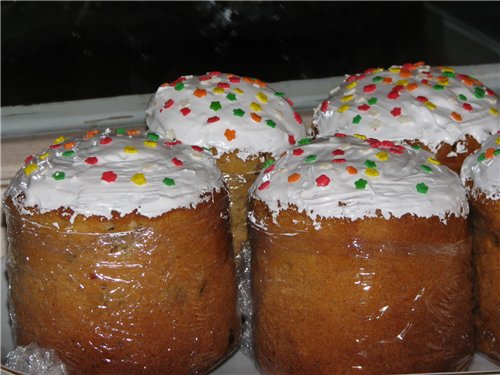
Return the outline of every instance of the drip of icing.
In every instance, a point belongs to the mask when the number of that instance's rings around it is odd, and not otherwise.
[[[384,218],[399,217],[408,214],[426,218],[438,216],[444,223],[449,215],[468,216],[468,205],[465,192],[457,175],[434,159],[431,154],[423,150],[396,145],[392,142],[346,136],[340,133],[336,136],[320,138],[307,145],[289,150],[272,166],[261,172],[250,191],[251,196],[266,203],[276,217],[280,209],[285,209],[293,205],[313,219],[322,218],[345,218],[353,220],[366,217],[376,217],[378,210]]]
[[[500,130],[497,134],[493,135],[484,142],[479,150],[465,159],[461,171],[461,177],[464,184],[473,196],[476,196],[480,193],[484,193],[488,199],[496,200],[500,199]],[[472,187],[467,184],[468,180],[472,182]]]
[[[187,144],[218,149],[217,158],[224,153],[238,150],[238,157],[244,160],[250,156],[262,152],[268,152],[277,157],[289,146],[307,135],[306,129],[298,113],[294,111],[289,100],[281,93],[276,92],[260,80],[216,72],[212,72],[202,76],[183,76],[174,82],[161,85],[148,105],[146,121],[149,129],[166,137],[177,139]]]
[[[470,135],[480,143],[500,128],[500,119],[498,115],[500,110],[499,98],[494,92],[472,77],[456,73],[451,67],[431,67],[419,63],[392,67],[387,70],[379,69],[369,69],[363,73],[347,77],[342,84],[331,92],[329,98],[314,110],[313,123],[318,131],[318,136],[325,136],[341,132],[348,134],[363,134],[369,137],[401,141],[418,139],[425,144],[435,153],[442,142],[452,145],[459,140],[465,140],[465,135]]]
[[[153,133],[140,133],[133,135],[113,134],[108,130],[102,133],[89,132],[85,138],[66,140],[61,138],[46,152],[30,156],[11,182],[6,194],[10,196],[21,212],[30,213],[22,208],[35,207],[42,213],[61,208],[71,209],[74,213],[86,216],[95,215],[111,218],[114,211],[122,216],[135,211],[147,217],[155,217],[174,209],[184,207],[193,207],[204,200],[210,199],[210,194],[223,188],[222,176],[210,154],[202,149],[166,142]],[[21,194],[25,195],[21,203],[16,199]]]

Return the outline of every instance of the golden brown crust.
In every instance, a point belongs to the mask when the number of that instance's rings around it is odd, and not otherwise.
[[[243,160],[238,157],[238,150],[228,153],[226,153],[216,160],[217,165],[224,175],[224,180],[229,191],[230,202],[231,230],[235,254],[238,254],[244,242],[248,241],[247,217],[248,207],[248,191],[256,178],[265,161],[270,158],[270,154],[262,154]]]
[[[292,209],[281,211],[277,218],[277,223],[273,223],[263,202],[253,201],[254,216],[268,224],[267,230],[251,226],[252,262],[252,290],[255,308],[254,319],[255,352],[259,367],[267,374],[350,374],[355,368],[359,373],[372,374],[464,370],[473,356],[472,290],[469,240],[466,219],[451,217],[445,225],[436,218],[426,219],[409,216],[398,219],[369,218],[355,221],[332,219],[321,220],[321,230],[315,230],[309,217]]]
[[[474,294],[476,305],[475,313],[476,333],[476,342],[478,350],[500,365],[500,237],[500,200],[489,200],[483,193],[474,198],[470,197],[472,214],[473,252],[475,271],[475,283]]]
[[[178,209],[151,220],[134,214],[114,220],[101,220],[93,217],[72,224],[64,217],[55,212],[33,216],[22,215],[12,207],[8,219],[10,247],[8,254],[8,269],[11,288],[10,305],[14,313],[14,324],[18,345],[25,345],[34,341],[43,347],[54,348],[73,374],[149,374],[206,372],[236,348],[239,340],[239,319],[237,314],[235,272],[227,212],[228,202],[226,192],[214,194],[213,201],[201,203],[195,209]],[[77,233],[64,233],[52,226],[52,220],[56,220]]]

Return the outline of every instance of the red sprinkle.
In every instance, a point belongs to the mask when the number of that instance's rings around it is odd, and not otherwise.
[[[366,75],[363,73],[361,74],[356,75],[355,81],[356,80],[362,80],[366,78]]]
[[[98,160],[96,157],[88,157],[85,159],[85,163],[91,165],[93,165],[97,164]]]
[[[269,184],[270,186],[270,181],[267,181],[263,182],[263,183],[259,185],[258,190],[263,190],[267,188],[268,188]]]
[[[171,159],[172,163],[176,166],[179,167],[183,166],[183,162],[180,160],[174,157],[174,158]]]
[[[100,144],[104,145],[109,144],[112,142],[112,138],[108,137],[104,137],[100,139]]]
[[[169,84],[169,85],[174,86],[178,83],[182,82],[186,80],[186,78],[181,76],[181,77],[178,78],[174,81]]]
[[[402,92],[404,90],[404,86],[402,85],[395,85],[392,90],[395,91]]]
[[[345,163],[346,161],[346,159],[344,158],[341,158],[337,159],[333,159],[332,162],[335,163]]]
[[[225,89],[230,88],[230,84],[225,82],[219,82],[217,85],[217,87]]]
[[[164,108],[168,109],[169,108],[173,106],[174,102],[172,99],[170,99],[166,101],[164,105]]]
[[[181,144],[182,142],[179,140],[175,140],[177,141],[168,141],[164,143],[165,145],[166,146],[170,147]]]
[[[329,177],[323,174],[324,175],[321,175],[317,178],[316,179],[317,186],[327,186],[329,185],[331,180],[330,179]]]
[[[219,71],[213,71],[206,73],[211,76],[217,76],[221,75],[221,72]]]
[[[490,96],[495,96],[496,94],[494,91],[488,88],[485,89],[487,90],[485,90],[489,97]]]
[[[472,111],[473,109],[472,105],[468,103],[464,103],[463,106],[464,109],[468,111]]]
[[[321,110],[321,112],[325,113],[327,111],[329,103],[326,99],[325,101],[322,102],[320,110]]]
[[[34,156],[32,155],[31,155],[27,157],[24,162],[25,164],[29,164],[32,160]]]
[[[297,121],[298,124],[302,124],[302,119],[299,113],[295,112],[294,111],[294,116],[296,121]]]
[[[375,91],[376,91],[376,86],[377,88],[376,84],[371,84],[364,86],[363,91],[366,93],[371,93]]]
[[[195,151],[200,152],[204,151],[203,150],[203,148],[199,146],[194,145],[190,147]]]
[[[60,147],[61,147],[62,144],[54,144],[50,146],[50,149],[56,149]]]
[[[197,78],[201,81],[205,81],[211,79],[211,76],[207,74],[208,75],[202,75]]]
[[[101,179],[107,182],[112,182],[116,181],[117,177],[117,174],[111,171],[107,171],[103,173]]]
[[[275,165],[273,164],[267,168],[264,172],[264,174],[266,174],[274,170],[275,169]]]
[[[241,78],[237,76],[232,76],[228,78],[230,82],[235,83],[239,83],[241,80]]]
[[[347,135],[343,133],[335,133],[334,136],[337,137],[346,137]]]
[[[363,105],[358,106],[358,110],[363,111],[367,111],[372,107],[367,104],[363,104]]]
[[[334,150],[331,153],[331,154],[336,156],[340,155],[344,155],[346,153],[342,150],[338,149]]]
[[[179,111],[181,112],[183,116],[187,116],[191,111],[190,108],[186,107],[183,108]]]
[[[300,148],[295,148],[297,149],[294,149],[292,153],[293,153],[294,156],[299,156],[303,154],[304,152],[304,150]]]
[[[356,76],[355,75],[351,75],[349,76],[344,80],[348,83],[350,83],[356,80]]]
[[[418,101],[422,103],[424,103],[428,102],[428,98],[424,96],[419,96],[415,99]]]
[[[401,115],[401,108],[399,107],[394,107],[391,111],[392,116],[397,117]]]
[[[289,98],[285,98],[286,102],[291,106],[293,107],[294,106],[294,102]]]
[[[288,141],[290,145],[294,145],[296,142],[295,137],[293,135],[289,135],[288,137]]]
[[[221,119],[217,116],[212,116],[214,117],[211,117],[207,119],[207,123],[213,123],[218,121]]]
[[[390,148],[394,147],[394,142],[387,140],[385,140],[381,142],[380,147],[383,148]]]
[[[397,145],[389,149],[389,151],[390,153],[399,155],[403,154],[404,150],[404,147],[399,145]]]
[[[394,90],[390,92],[387,96],[387,98],[391,99],[395,100],[393,99],[398,99],[400,95],[400,92],[396,90]]]

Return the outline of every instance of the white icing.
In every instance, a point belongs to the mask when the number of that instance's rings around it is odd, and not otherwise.
[[[475,197],[480,193],[484,193],[488,199],[496,200],[500,199],[500,132],[488,138],[482,145],[481,148],[471,155],[466,158],[461,169],[461,177],[463,182]],[[492,149],[498,153],[486,157],[486,151]],[[473,186],[467,186],[466,182],[471,181]]]
[[[261,81],[222,73],[208,73],[204,76],[184,76],[171,84],[164,84],[159,87],[154,98],[150,102],[146,112],[146,121],[149,129],[166,137],[175,138],[187,144],[205,147],[215,147],[218,152],[216,158],[227,152],[238,150],[238,157],[243,160],[260,152],[268,152],[276,157],[290,146],[290,134],[298,141],[307,135],[305,126],[299,116],[285,98],[277,95],[275,91]],[[204,90],[206,95],[201,97],[195,95],[197,89]],[[251,112],[261,117],[260,123],[251,118]],[[244,112],[242,117],[235,115],[234,110]],[[219,117],[219,121],[207,122],[209,118]],[[212,102],[220,103],[220,109],[216,106],[211,109]],[[235,131],[233,140],[226,130]],[[235,100],[230,100],[227,94],[233,94]],[[268,126],[269,119],[276,127]],[[165,108],[165,103],[171,103],[171,107]]]
[[[468,215],[468,205],[465,192],[457,175],[445,166],[433,164],[429,159],[432,155],[425,151],[394,145],[389,142],[377,145],[351,136],[343,137],[332,137],[319,138],[310,144],[289,150],[271,167],[261,172],[250,191],[252,197],[266,203],[276,217],[280,210],[285,209],[292,205],[296,206],[299,212],[304,212],[314,220],[318,218],[345,218],[353,220],[360,218],[377,216],[377,210],[386,218],[394,217],[398,218],[406,214],[427,218],[437,215],[444,223],[449,215],[464,216]],[[366,175],[368,168],[365,164],[367,160],[375,162],[379,176],[371,177]],[[317,186],[317,177],[324,175],[331,180],[327,186]],[[355,182],[361,178],[367,181],[366,187],[363,191],[356,188]],[[417,191],[417,184],[425,183],[429,190],[425,194]],[[295,173],[301,174],[300,180],[291,184],[288,179]],[[346,167],[353,167],[357,169],[357,174],[349,174]],[[430,167],[430,173],[424,172],[420,165]],[[335,150],[341,150],[342,155],[331,154]],[[331,162],[335,159],[346,159],[341,163]],[[312,155],[316,155],[316,161],[308,162]],[[294,155],[295,150],[303,150],[302,154]],[[255,216],[250,215],[249,219],[256,223]]]
[[[500,119],[498,115],[500,108],[498,96],[478,81],[464,75],[456,74],[452,68],[404,65],[391,67],[387,70],[378,69],[370,70],[364,73],[346,78],[339,88],[332,91],[326,103],[320,105],[314,110],[313,123],[317,128],[319,136],[326,136],[339,132],[349,134],[362,134],[367,136],[398,141],[418,139],[435,153],[442,142],[453,145],[456,141],[465,140],[465,135],[470,135],[480,143],[500,129]],[[398,83],[402,88],[398,99],[389,99],[388,95]],[[392,83],[374,82],[375,77],[391,79]],[[395,108],[401,108],[400,115],[392,116],[391,111]],[[375,92],[365,92],[365,88],[370,85],[375,85]],[[461,116],[461,121],[452,118],[453,111]],[[424,103],[422,98],[427,98],[435,107]],[[357,115],[362,116],[358,123],[352,123]],[[443,87],[440,91],[432,87],[439,84]],[[376,103],[370,105],[368,101],[376,97]],[[348,94],[353,96],[350,101],[345,101]],[[456,153],[465,152],[463,145]],[[475,96],[475,90],[479,91],[478,96],[485,95],[481,98]],[[466,100],[459,99],[458,95],[465,95]],[[464,108],[464,103],[467,108],[473,107],[471,111]],[[414,84],[418,85],[416,89],[412,89]],[[364,104],[369,107],[358,108]],[[422,80],[428,80],[427,86]]]
[[[73,211],[72,221],[76,215],[96,215],[111,218],[113,211],[122,216],[135,211],[147,217],[155,217],[174,209],[184,207],[193,207],[204,200],[210,199],[213,192],[223,188],[222,175],[215,165],[215,161],[207,151],[197,150],[185,145],[166,145],[164,139],[153,140],[142,134],[133,136],[113,134],[108,130],[87,139],[81,138],[64,141],[58,148],[53,148],[44,153],[34,155],[15,176],[6,192],[18,206],[19,210],[24,213],[30,212],[26,207],[36,207],[42,213],[61,208],[67,208]],[[111,171],[118,175],[115,182],[107,182],[102,179],[103,172]],[[137,174],[143,174],[147,182],[139,186],[130,179]],[[175,186],[168,186],[162,181],[166,178],[174,179]],[[64,179],[56,180],[53,176],[57,171],[65,174]],[[85,161],[90,157],[97,158],[97,164],[89,164]],[[125,153],[125,147],[134,147],[137,153]],[[172,162],[174,158],[182,161],[183,165],[177,166]],[[62,156],[66,151],[75,151],[73,156]],[[19,203],[15,198],[24,193],[24,200]],[[101,144],[101,139],[112,139],[109,144]],[[36,169],[31,174],[29,169]]]

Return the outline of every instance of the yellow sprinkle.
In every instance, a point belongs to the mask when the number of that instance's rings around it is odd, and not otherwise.
[[[62,143],[65,139],[65,137],[62,136],[58,137],[58,138],[54,140],[54,144],[58,144]]]
[[[217,87],[212,90],[215,94],[222,94],[224,93],[224,89],[220,87]]]
[[[440,165],[442,163],[440,162],[434,158],[430,157],[427,158],[427,159],[429,163],[436,165]]]
[[[341,99],[341,102],[345,103],[350,101],[355,97],[352,95],[345,95],[347,96],[343,96]]]
[[[366,140],[368,138],[364,135],[360,134],[355,133],[357,134],[352,135],[355,137],[362,140]]]
[[[384,161],[388,160],[389,156],[387,152],[383,151],[381,151],[374,155],[379,159],[379,160]]]
[[[375,74],[378,73],[382,72],[384,69],[382,68],[379,68],[375,69],[373,73]]]
[[[137,185],[143,185],[147,183],[147,181],[143,173],[137,173],[131,177],[131,181],[135,183]]]
[[[39,156],[40,161],[41,160],[45,160],[49,155],[49,153],[45,153]]]
[[[268,102],[268,98],[264,93],[260,92],[256,95],[256,96],[258,100],[262,103],[266,103]]]
[[[436,109],[436,105],[433,103],[429,101],[428,101],[425,103],[424,104],[427,108],[431,110],[435,110]]]
[[[135,147],[131,146],[125,146],[123,150],[124,152],[128,154],[132,154],[137,153],[137,149]]]
[[[499,115],[499,111],[495,108],[491,107],[489,109],[489,113],[494,116],[498,116]]]
[[[144,143],[145,146],[148,147],[153,148],[157,147],[157,143],[155,141],[151,140],[145,140]]]
[[[343,105],[339,107],[337,111],[337,112],[342,113],[349,109],[349,106],[347,105]]]
[[[378,170],[374,168],[368,168],[365,170],[365,174],[370,177],[377,177],[379,174]]]
[[[446,86],[449,84],[449,81],[447,77],[439,76],[441,77],[437,77],[437,80],[441,85]]]
[[[251,110],[255,112],[260,112],[262,109],[260,105],[258,103],[252,102],[249,107],[250,107]]]
[[[357,87],[357,85],[358,85],[356,81],[354,81],[352,82],[346,86],[346,89],[349,90],[353,88]]]
[[[39,169],[38,165],[31,163],[32,164],[28,164],[24,169],[24,173],[27,175],[31,175],[34,172]]]
[[[233,91],[238,94],[240,94],[240,95],[244,93],[244,91],[238,88],[235,88]]]
[[[389,70],[392,73],[399,73],[401,69],[398,67],[390,67]]]
[[[396,82],[396,85],[400,85],[405,87],[410,83],[406,80],[400,80]]]
[[[442,67],[441,68],[442,72],[452,72],[452,73],[456,71],[453,68],[444,66]]]
[[[496,144],[499,144],[500,146],[500,138],[499,136],[496,140]]]

